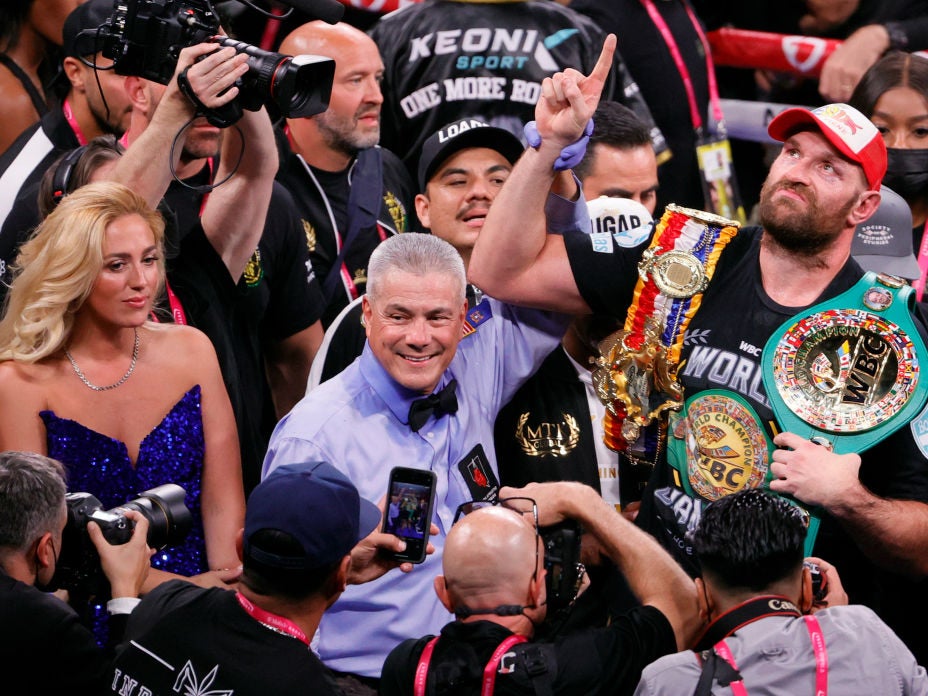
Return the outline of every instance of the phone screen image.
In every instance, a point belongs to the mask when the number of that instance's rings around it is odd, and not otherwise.
[[[426,471],[396,469],[391,476],[383,531],[401,537],[407,544],[406,551],[396,557],[417,562],[424,560],[425,551],[432,514],[431,510],[434,492],[433,473]]]

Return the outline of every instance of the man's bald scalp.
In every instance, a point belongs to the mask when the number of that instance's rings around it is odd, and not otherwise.
[[[446,540],[443,558],[443,570],[447,586],[457,602],[473,607],[508,603],[522,603],[534,570],[537,539],[534,528],[518,513],[506,508],[495,506],[478,510],[466,516],[453,527]]]
[[[373,43],[372,39],[365,33],[350,25],[343,22],[333,25],[317,20],[303,24],[293,31],[284,39],[280,46],[280,52],[289,55],[310,54],[330,56],[338,52],[340,48],[362,41]]]

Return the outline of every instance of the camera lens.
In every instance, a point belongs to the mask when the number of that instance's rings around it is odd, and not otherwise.
[[[165,484],[144,492],[136,499],[128,502],[120,507],[124,509],[138,510],[149,522],[147,542],[150,547],[157,549],[183,542],[192,526],[192,516],[185,504],[185,490],[176,484]]]
[[[309,117],[327,110],[334,73],[334,62],[321,56],[297,55],[282,62],[277,67],[270,86],[272,98],[284,115],[293,118]]]
[[[263,103],[272,103],[277,106],[282,116],[295,118],[308,117],[325,111],[328,105],[335,68],[334,60],[321,56],[305,55],[291,56],[267,51],[246,43],[225,37],[218,37],[213,40],[220,45],[233,47],[238,53],[248,54],[249,71],[241,80],[239,101],[245,109],[258,110]]]

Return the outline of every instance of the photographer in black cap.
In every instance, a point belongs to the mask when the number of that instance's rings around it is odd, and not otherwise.
[[[4,691],[8,693],[51,694],[96,694],[102,689],[107,664],[105,654],[97,645],[91,632],[79,622],[77,614],[64,602],[45,591],[54,589],[56,565],[62,553],[62,534],[66,521],[64,469],[59,462],[39,454],[8,451],[0,453],[0,628],[0,652],[2,656]],[[87,531],[99,554],[103,571],[110,583],[113,599],[107,605],[113,629],[137,605],[139,589],[147,574],[151,552],[146,545],[148,522],[139,512],[128,510],[124,514],[136,523],[132,538],[124,545],[110,546],[95,523],[88,524]],[[33,668],[39,655],[53,668],[38,673]]]
[[[113,693],[142,693],[165,694],[186,687],[191,694],[208,685],[212,692],[242,695],[337,694],[327,670],[308,647],[324,611],[336,601],[349,582],[355,584],[372,580],[399,564],[377,554],[377,547],[399,550],[400,539],[374,531],[382,518],[377,506],[361,498],[349,480],[329,464],[317,461],[282,466],[257,486],[249,498],[244,529],[240,534],[239,547],[244,564],[239,591],[200,588],[183,581],[169,581],[147,595],[132,616],[125,634],[130,641],[121,648],[109,683]],[[400,569],[411,570],[411,564],[404,564]]]

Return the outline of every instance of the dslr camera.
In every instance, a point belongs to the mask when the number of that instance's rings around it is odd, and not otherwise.
[[[93,521],[99,525],[106,541],[112,545],[120,545],[130,541],[135,523],[125,515],[125,510],[136,510],[150,522],[146,540],[150,547],[158,549],[183,542],[192,526],[192,516],[184,501],[186,493],[182,487],[175,484],[165,484],[141,493],[139,497],[111,510],[103,510],[101,502],[92,494],[84,492],[70,493],[66,496],[67,522],[63,533],[61,555],[57,561],[55,577],[57,585],[67,590],[74,596],[103,598],[109,593],[108,583],[102,571],[97,551],[87,532],[87,523]]]
[[[220,21],[208,0],[114,0],[114,11],[108,22],[88,34],[96,38],[100,52],[114,63],[113,68],[117,74],[141,77],[168,85],[174,73],[180,51],[184,48],[204,42],[212,42],[221,47],[231,46],[239,53],[247,53],[249,70],[239,81],[239,95],[233,102],[218,109],[204,107],[181,79],[180,86],[214,126],[226,127],[242,117],[242,108],[256,111],[266,104],[285,117],[308,117],[325,111],[328,105],[335,68],[334,60],[325,57],[308,55],[289,56],[269,51],[219,35]]]
[[[555,620],[565,619],[579,593],[586,570],[580,560],[581,546],[581,529],[577,522],[570,520],[540,530],[545,549],[546,587],[549,617]]]

